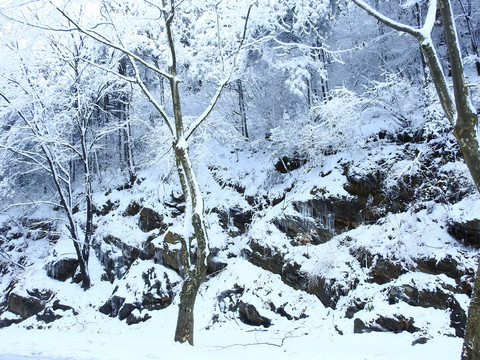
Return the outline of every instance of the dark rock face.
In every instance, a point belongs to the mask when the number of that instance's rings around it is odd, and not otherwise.
[[[125,298],[119,296],[113,295],[102,305],[99,309],[100,312],[111,317],[117,317],[122,306],[125,301]]]
[[[146,310],[150,311],[163,309],[170,305],[175,295],[174,288],[178,283],[172,284],[166,272],[158,272],[161,268],[158,264],[151,268],[140,273],[135,273],[131,279],[135,282],[136,291],[131,289],[131,284],[127,281],[121,285],[123,292],[128,291],[134,296],[134,300],[127,303],[125,297],[117,295],[118,287],[115,289],[114,293],[99,309],[100,312],[111,317],[117,317],[121,320],[127,320],[127,323],[134,324],[148,320],[151,316],[147,313],[140,315],[135,310],[141,311]],[[133,265],[129,272],[135,269]],[[163,279],[159,276],[163,274]],[[136,275],[141,273],[141,276]]]
[[[295,289],[300,289],[317,296],[324,306],[335,309],[337,303],[341,296],[346,296],[351,289],[345,288],[337,283],[333,280],[327,280],[320,277],[313,279],[307,274],[301,271],[300,265],[286,262],[281,252],[267,246],[263,246],[254,241],[249,244],[252,251],[246,251],[244,255],[253,264],[273,273],[280,275],[283,282]],[[352,288],[355,287],[356,284],[352,284]]]
[[[58,314],[56,314],[54,310],[52,308],[48,308],[44,310],[43,313],[37,315],[36,318],[37,321],[42,321],[47,324],[48,324],[63,317],[62,315]]]
[[[107,201],[102,207],[99,211],[97,208],[96,213],[96,215],[99,216],[104,216],[111,212],[112,211],[118,208],[119,204],[118,202],[111,202],[111,200],[107,200]]]
[[[3,328],[13,325],[13,324],[17,324],[23,321],[25,319],[0,319],[0,329]]]
[[[250,224],[252,223],[253,213],[250,209],[245,211],[236,207],[234,207],[227,210],[218,209],[218,207],[212,210],[219,215],[219,223],[223,229],[228,230],[235,236],[246,233]],[[233,231],[232,227],[236,227],[237,231]]]
[[[377,284],[382,285],[394,279],[397,279],[401,275],[407,272],[407,269],[403,268],[400,264],[392,260],[386,259],[379,255],[373,254],[367,249],[363,247],[350,250],[350,254],[358,260],[361,267],[369,269],[368,276],[369,274],[369,281]]]
[[[148,320],[152,317],[148,314],[146,314],[142,316],[138,316],[132,313],[126,318],[126,322],[128,325],[132,325],[147,321]]]
[[[70,278],[74,276],[78,266],[78,260],[73,258],[64,258],[54,261],[53,261],[46,266],[47,276],[60,281],[65,281]]]
[[[451,295],[438,288],[432,291],[428,290],[418,290],[418,288],[408,285],[404,285],[391,288],[388,294],[389,304],[395,304],[401,301],[403,301],[412,306],[418,306],[426,308],[431,307],[438,309],[447,309]]]
[[[303,166],[306,162],[306,161],[307,160],[296,157],[297,158],[291,158],[284,156],[279,159],[275,165],[275,170],[281,173],[287,173],[295,170]]]
[[[103,244],[97,242],[93,244],[96,255],[104,267],[106,274],[106,279],[112,282],[117,278],[121,278],[129,268],[134,261],[138,259],[147,259],[151,258],[149,253],[145,250],[125,243],[120,239],[110,235],[108,235],[103,238]]]
[[[366,305],[366,302],[359,299],[355,299],[352,304],[347,309],[345,315],[346,318],[351,319],[352,319],[355,314],[360,311],[364,309]],[[361,321],[360,319],[356,319],[356,320],[360,320]]]
[[[180,250],[177,245],[182,241],[182,236],[178,234],[168,231],[165,235],[163,244],[162,259],[162,264],[180,273]]]
[[[78,315],[78,312],[72,307],[67,305],[61,304],[59,300],[55,300],[52,306],[52,308],[54,311],[59,310],[65,311],[72,310],[72,311],[74,315]]]
[[[152,209],[148,208],[143,208],[140,212],[139,222],[139,226],[141,230],[145,232],[149,232],[155,229],[161,229],[166,230],[166,226],[163,221],[163,216],[158,213]]]
[[[45,309],[45,300],[36,297],[30,296],[23,296],[12,292],[8,298],[7,306],[7,310],[15,314],[20,315],[24,319],[28,318],[39,313],[40,312]]]
[[[457,283],[461,283],[461,278],[466,275],[472,275],[474,271],[471,269],[466,269],[456,260],[449,256],[448,256],[438,261],[434,258],[417,260],[417,269],[422,272],[436,275],[440,274],[444,274],[451,278],[455,279]]]
[[[123,320],[130,316],[130,315],[137,307],[136,305],[129,303],[124,303],[122,307],[120,309],[118,313],[118,318],[121,320]]]
[[[130,203],[127,207],[123,214],[123,216],[134,216],[140,212],[141,208],[141,207],[138,203],[134,201],[135,202]]]
[[[402,315],[394,315],[394,317],[389,317],[379,316],[373,323],[366,325],[361,319],[357,318],[354,321],[354,333],[379,332],[388,332],[399,333],[405,331],[412,333],[417,332],[419,329],[414,326],[414,320],[411,318],[407,319]]]
[[[448,306],[450,310],[450,326],[455,329],[455,336],[462,338],[465,336],[466,325],[467,321],[467,316],[465,312],[461,306],[455,298],[451,297],[449,300],[449,304]]]
[[[412,318],[406,318],[402,315],[397,315],[393,318],[381,316],[375,320],[376,325],[377,325],[382,329],[389,332],[399,333],[405,331],[410,332],[408,333],[413,333],[420,330],[414,326],[414,322]]]
[[[426,308],[431,307],[438,309],[450,310],[450,326],[455,329],[456,336],[463,337],[465,333],[466,321],[466,314],[460,304],[450,292],[437,287],[435,290],[420,290],[410,285],[403,285],[396,287],[392,287],[388,294],[389,303],[394,304],[403,301],[412,306],[418,306]]]
[[[262,326],[268,328],[271,324],[271,320],[259,314],[258,310],[252,305],[241,301],[238,304],[239,317],[241,321],[248,325],[257,326]]]
[[[474,219],[476,220],[471,220],[463,223],[455,222],[449,225],[448,230],[451,236],[465,244],[473,246],[479,249],[480,245],[480,219]]]

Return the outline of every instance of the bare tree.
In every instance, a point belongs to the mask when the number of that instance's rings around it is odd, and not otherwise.
[[[186,204],[184,223],[184,234],[182,234],[180,260],[184,275],[184,281],[180,297],[179,310],[175,335],[175,341],[194,344],[194,306],[198,290],[205,277],[209,252],[208,236],[205,221],[204,201],[201,192],[190,156],[188,140],[199,126],[203,123],[214,108],[223,90],[231,78],[236,66],[237,58],[246,36],[248,19],[250,15],[251,5],[248,9],[243,29],[238,46],[232,57],[231,68],[219,85],[217,90],[204,112],[199,116],[187,128],[184,122],[179,87],[178,66],[173,29],[173,23],[176,11],[174,0],[162,0],[162,6],[156,6],[148,1],[144,2],[159,10],[165,26],[165,32],[170,58],[170,63],[166,71],[159,68],[158,63],[148,61],[127,48],[123,43],[112,19],[108,19],[115,32],[117,39],[110,39],[99,33],[97,29],[88,29],[83,27],[75,21],[62,9],[56,8],[78,31],[127,56],[133,70],[133,78],[110,69],[106,69],[120,78],[137,86],[143,93],[154,107],[170,131],[177,172],[179,177]],[[164,109],[162,99],[158,100],[148,88],[146,83],[141,77],[139,67],[145,67],[154,72],[159,78],[167,80],[170,86],[170,94],[173,111],[173,116],[169,116]],[[104,10],[108,15],[108,7],[104,2]]]
[[[453,132],[462,152],[467,166],[478,191],[480,192],[480,152],[476,129],[478,122],[478,117],[469,99],[469,95],[464,73],[460,47],[450,0],[439,0],[438,5],[442,19],[444,33],[450,64],[453,87],[453,95],[449,89],[449,85],[442,69],[436,49],[433,44],[431,37],[437,10],[437,0],[430,0],[428,11],[423,27],[415,28],[395,21],[383,15],[361,0],[351,0],[357,5],[379,21],[394,29],[411,35],[418,40],[428,67],[445,115],[453,127]],[[469,309],[466,333],[462,354],[462,360],[469,360],[480,359],[480,266],[478,267],[473,296]]]

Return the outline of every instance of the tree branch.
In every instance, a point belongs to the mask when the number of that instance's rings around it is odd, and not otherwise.
[[[246,37],[247,27],[251,11],[253,4],[251,4],[248,9],[246,17],[244,24],[242,36],[238,47],[233,58],[232,66],[229,73],[219,86],[216,93],[205,110],[197,119],[186,131],[185,139],[188,140],[194,131],[205,121],[208,116],[212,111],[218,100],[223,90],[227,84],[230,80],[235,70],[239,54],[243,46]]]

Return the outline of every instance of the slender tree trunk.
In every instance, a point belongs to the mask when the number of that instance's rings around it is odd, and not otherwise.
[[[244,96],[244,91],[242,81],[239,79],[237,79],[237,89],[239,97],[239,105],[241,120],[241,131],[242,135],[246,140],[249,137],[248,132],[247,122],[246,111]]]
[[[207,266],[207,259],[209,251],[208,244],[208,238],[205,223],[204,202],[190,157],[188,144],[185,133],[179,88],[179,80],[177,76],[177,67],[176,55],[171,25],[174,14],[174,2],[170,0],[170,4],[163,0],[164,8],[170,7],[170,11],[164,11],[167,38],[169,45],[171,60],[169,71],[170,76],[169,80],[173,109],[175,130],[173,148],[175,155],[177,170],[186,204],[184,229],[186,233],[182,234],[181,245],[181,265],[185,274],[184,282],[180,296],[179,312],[174,340],[182,343],[188,341],[190,345],[194,345],[194,306],[198,290],[205,277]],[[188,229],[193,229],[193,233],[187,233]]]
[[[188,341],[192,346],[194,343],[194,310],[195,300],[200,286],[204,279],[207,268],[208,246],[208,239],[205,224],[205,217],[204,213],[203,198],[189,156],[188,146],[185,141],[181,141],[174,146],[176,159],[177,169],[186,203],[185,224],[187,229],[190,224],[193,229],[193,234],[185,234],[182,240],[181,255],[181,265],[185,275],[184,282],[180,296],[179,310],[175,335],[175,341],[182,342]]]

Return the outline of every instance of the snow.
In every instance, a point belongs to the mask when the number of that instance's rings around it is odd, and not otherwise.
[[[237,328],[223,328],[215,332],[208,330],[198,332],[197,345],[193,348],[188,345],[175,344],[169,340],[168,334],[159,331],[160,327],[147,329],[114,330],[109,333],[102,333],[86,331],[71,331],[67,332],[38,330],[24,330],[12,329],[1,332],[0,345],[2,351],[1,360],[29,359],[34,360],[84,360],[163,359],[167,358],[184,359],[190,358],[199,359],[262,360],[268,358],[285,359],[363,360],[380,359],[386,360],[429,359],[447,360],[458,358],[461,348],[461,340],[452,337],[432,340],[425,344],[412,346],[412,336],[408,334],[390,334],[334,335],[328,334],[319,327],[302,327],[277,332],[273,335],[267,335],[261,331],[247,333]]]

